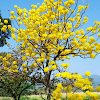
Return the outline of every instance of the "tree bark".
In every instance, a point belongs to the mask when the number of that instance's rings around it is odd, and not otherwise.
[[[14,100],[18,100],[17,99],[16,95],[13,96]]]
[[[17,100],[17,98],[14,98],[14,100]]]
[[[19,95],[18,98],[18,100],[20,100],[21,95]]]
[[[50,100],[51,98],[51,93],[50,86],[48,90],[47,100]]]

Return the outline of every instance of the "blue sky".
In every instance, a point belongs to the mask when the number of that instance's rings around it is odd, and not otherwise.
[[[72,56],[70,60],[66,60],[66,63],[69,63],[70,65],[68,69],[69,72],[77,72],[82,75],[85,75],[83,74],[87,71],[90,71],[92,75],[93,74],[100,75],[100,54],[94,59],[89,58],[87,59],[83,59],[79,57],[76,57],[72,58]],[[0,7],[1,13],[3,18],[9,18],[10,16],[8,10],[13,11],[15,11],[14,6],[15,5],[19,6],[21,8],[26,8],[27,10],[31,9],[31,5],[33,4],[37,4],[38,3],[42,4],[43,0],[1,0],[0,3]],[[93,26],[93,22],[97,20],[98,21],[100,21],[100,0],[88,0],[89,2],[89,6],[90,5],[88,10],[86,11],[85,16],[88,16],[89,20],[88,19],[88,23],[83,26],[82,27],[85,31],[87,27]],[[5,47],[0,47],[0,52],[6,51],[4,52],[6,52],[10,50],[6,47],[8,46],[3,46]],[[14,39],[10,39],[6,41],[13,45],[17,43],[14,41],[12,40]],[[79,4],[81,4],[82,6],[82,2],[81,2],[82,0],[79,0]],[[87,0],[83,0],[86,2]],[[100,43],[100,39],[98,42]]]

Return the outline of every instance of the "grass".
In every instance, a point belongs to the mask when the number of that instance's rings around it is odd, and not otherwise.
[[[19,99],[21,100],[44,100],[40,98],[42,97],[35,95],[37,96],[24,96]],[[0,100],[15,100],[13,98],[9,97],[0,97]]]
[[[0,100],[13,100],[13,98],[9,97],[0,97]]]
[[[42,97],[39,95],[31,95],[29,96],[23,96],[19,99],[22,100],[44,100],[40,98]],[[13,98],[9,97],[0,97],[0,100],[15,100]],[[89,98],[90,97],[86,96],[86,99],[83,100],[89,100]],[[63,100],[65,98],[63,97],[60,99]],[[43,97],[46,98],[45,94]],[[99,98],[100,100],[100,95]],[[66,99],[69,100],[71,99]],[[92,100],[92,99],[91,98],[91,100]]]
[[[19,100],[44,100],[39,97],[38,98],[34,97],[29,97],[25,96],[27,97],[21,97],[21,99]],[[6,97],[0,97],[0,100],[13,100],[15,99],[8,97],[10,98]],[[63,100],[65,98],[63,97],[60,99]],[[89,100],[88,97],[84,100]],[[66,100],[71,100],[69,99],[68,99]]]

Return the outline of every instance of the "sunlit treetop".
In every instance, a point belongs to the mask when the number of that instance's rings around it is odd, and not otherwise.
[[[21,43],[21,48],[22,46],[23,50],[19,49],[17,50],[25,54],[22,58],[23,62],[28,60],[28,58],[32,59],[36,59],[34,61],[37,65],[34,66],[38,66],[38,65],[42,67],[43,63],[47,62],[44,68],[46,67],[45,72],[49,71],[57,68],[59,66],[55,63],[51,64],[56,66],[50,67],[52,66],[47,64],[51,62],[50,61],[62,60],[63,61],[66,59],[70,59],[69,55],[72,55],[73,57],[78,56],[84,58],[88,57],[95,58],[95,54],[96,56],[100,51],[100,44],[96,42],[99,39],[100,35],[100,22],[94,21],[94,25],[89,27],[86,30],[88,31],[84,31],[81,26],[87,23],[88,19],[88,17],[87,16],[83,17],[83,16],[85,12],[88,8],[89,7],[88,2],[85,6],[81,5],[78,6],[78,0],[68,0],[64,2],[61,0],[56,1],[52,0],[43,0],[45,1],[41,4],[43,5],[37,6],[40,4],[35,5],[31,5],[31,8],[28,12],[26,8],[22,9],[16,5],[14,7],[16,10],[16,12],[12,11],[10,11],[11,15],[10,18],[13,22],[13,19],[17,21],[17,23],[18,27],[14,27],[14,28],[10,26],[4,25],[1,30],[6,32],[7,27],[11,30],[12,36],[12,37],[17,43]],[[61,66],[67,69],[68,65],[64,64]],[[96,39],[91,35],[95,35],[95,34],[97,35],[97,39]],[[23,29],[21,29],[21,25],[23,25],[26,27]],[[7,19],[3,22],[7,24]]]

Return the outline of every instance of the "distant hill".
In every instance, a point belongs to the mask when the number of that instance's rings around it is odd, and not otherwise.
[[[94,79],[93,80],[96,86],[98,86],[100,83],[100,76],[98,75],[92,75],[89,77]],[[84,75],[81,77],[86,78],[88,78]]]

